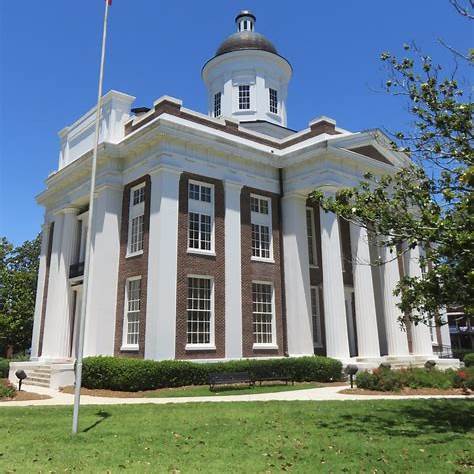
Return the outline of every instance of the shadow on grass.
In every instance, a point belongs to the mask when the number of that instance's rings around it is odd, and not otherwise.
[[[285,387],[290,385],[286,384],[284,383],[275,383],[259,385],[256,384],[252,386],[246,385],[223,385],[215,387],[211,390],[210,388],[210,393],[218,393],[232,391],[251,391],[257,388]]]
[[[101,410],[100,410],[95,414],[100,418],[97,420],[92,424],[83,430],[83,432],[87,432],[93,429],[108,418],[112,416],[111,414],[105,411]]]
[[[409,404],[399,401],[389,407],[379,408],[375,405],[370,413],[362,415],[354,414],[341,414],[343,429],[360,433],[382,434],[390,436],[415,437],[422,435],[430,435],[434,433],[445,433],[455,437],[473,431],[474,423],[474,400],[469,400],[461,403],[457,400],[424,400],[423,403]],[[448,436],[438,442],[444,442],[448,440]]]

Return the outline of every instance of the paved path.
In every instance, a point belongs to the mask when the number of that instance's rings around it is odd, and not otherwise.
[[[232,402],[239,401],[243,402],[266,401],[313,401],[346,400],[401,399],[416,399],[439,398],[464,399],[470,397],[461,395],[417,395],[413,396],[393,395],[350,395],[338,393],[350,386],[334,386],[282,392],[247,395],[196,397],[152,398],[124,398],[96,397],[85,395],[81,395],[81,405],[109,405],[132,404],[156,404],[202,402]],[[41,400],[19,401],[0,402],[0,407],[73,405],[73,395],[60,392],[46,388],[31,386],[24,386],[25,391],[48,395],[53,398]]]

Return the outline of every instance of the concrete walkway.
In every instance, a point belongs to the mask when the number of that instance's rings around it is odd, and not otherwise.
[[[434,398],[465,399],[471,397],[460,395],[417,395],[413,396],[395,395],[350,395],[338,393],[350,386],[334,386],[282,392],[246,395],[196,397],[152,398],[125,398],[97,397],[85,395],[81,395],[81,405],[110,405],[133,404],[157,404],[203,402],[233,402],[278,401],[317,401],[340,400],[363,400],[386,399],[394,400],[405,399],[423,399]],[[73,404],[73,395],[60,392],[46,388],[31,386],[24,386],[25,391],[52,396],[51,398],[42,400],[18,401],[0,402],[0,407],[43,406],[61,406]]]

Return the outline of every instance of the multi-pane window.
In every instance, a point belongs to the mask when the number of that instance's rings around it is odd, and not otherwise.
[[[239,109],[241,110],[245,110],[250,109],[250,86],[248,85],[240,85],[239,88]]]
[[[274,323],[273,319],[273,288],[271,284],[253,282],[252,285],[253,320],[253,328],[254,344],[274,344],[274,332],[273,327]]]
[[[143,250],[144,234],[144,217],[145,195],[145,184],[143,183],[131,189],[130,199],[129,214],[128,241],[128,254],[131,255],[139,253]]]
[[[313,343],[314,347],[322,347],[322,342],[321,319],[319,299],[319,292],[318,287],[310,287],[311,297],[311,307],[312,321]]]
[[[187,313],[187,344],[212,344],[212,280],[209,278],[195,277],[188,277]]]
[[[212,185],[190,181],[188,191],[188,248],[195,250],[209,252],[213,250],[213,220],[214,216],[213,193],[213,189]]]
[[[218,93],[214,94],[214,117],[219,117],[221,114],[221,100],[222,96],[221,92],[216,92]]]
[[[278,99],[277,90],[270,88],[269,91],[269,108],[271,113],[273,113],[277,114],[278,112]]]
[[[127,280],[126,285],[126,299],[125,304],[126,312],[125,331],[124,338],[125,346],[136,347],[139,343],[139,323],[141,304],[140,305],[141,287],[141,279],[139,277]]]
[[[311,208],[306,208],[306,216],[307,236],[308,246],[309,264],[312,266],[317,266],[317,258],[316,241],[316,237],[314,219],[314,210]]]
[[[260,196],[250,195],[251,220],[252,238],[251,242],[252,246],[252,257],[258,259],[272,259],[272,233],[271,210],[271,199]]]

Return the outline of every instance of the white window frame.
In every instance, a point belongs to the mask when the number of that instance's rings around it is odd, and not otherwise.
[[[127,241],[127,251],[126,258],[135,256],[143,254],[144,239],[145,217],[145,209],[146,193],[143,201],[135,205],[133,203],[133,199],[134,191],[138,190],[145,187],[146,183],[143,182],[135,186],[130,189],[129,210]],[[132,231],[132,220],[140,216],[143,216],[143,226],[142,245],[142,249],[133,252],[131,251]]]
[[[315,223],[315,219],[314,208],[308,207],[306,209],[306,213],[310,212],[311,226],[311,246],[313,254],[313,264],[309,259],[309,251],[308,256],[309,266],[312,268],[318,268],[319,264],[317,250],[316,228]],[[308,247],[309,245],[309,238],[308,227],[307,229],[307,235]],[[307,221],[307,214],[306,216],[306,223]]]
[[[272,203],[271,198],[264,196],[256,194],[250,193],[250,199],[254,198],[257,199],[266,201],[268,209],[268,214],[263,214],[259,212],[255,212],[251,210],[251,224],[262,226],[267,226],[269,230],[269,257],[255,256],[251,255],[251,260],[269,263],[274,263],[273,240],[272,217]]]
[[[188,218],[187,227],[187,253],[210,255],[215,255],[215,190],[213,184],[206,182],[194,180],[188,180],[188,213],[187,220]],[[210,216],[211,233],[210,240],[210,250],[191,248],[189,245],[189,237],[190,213],[204,214]],[[205,201],[191,199],[189,191],[190,187],[190,184],[207,187],[211,189],[211,202],[203,202]]]
[[[216,350],[215,341],[215,309],[214,296],[215,292],[214,277],[208,275],[188,274],[186,277],[186,285],[188,285],[189,278],[201,279],[205,279],[210,281],[210,288],[211,292],[210,299],[210,342],[206,344],[186,343],[185,350],[189,351],[196,350]],[[186,342],[187,340],[187,329],[188,313],[187,296],[188,286],[186,286]]]
[[[222,92],[218,91],[213,95],[213,118],[217,118],[221,117],[222,113]],[[216,114],[217,108],[219,112],[219,114]],[[217,98],[218,100],[218,105],[217,102]]]
[[[271,294],[272,316],[271,324],[272,328],[272,343],[259,343],[253,342],[253,350],[259,350],[278,349],[276,327],[275,301],[275,290],[273,282],[257,280],[252,280],[252,285],[251,289],[252,293],[252,338],[253,336],[253,319],[254,315],[253,308],[253,284],[257,284],[266,285],[271,287]]]
[[[251,95],[252,88],[251,84],[239,84],[237,87],[237,107],[239,111],[243,111],[245,112],[250,111],[252,106]],[[248,107],[241,107],[241,88],[245,88],[243,87],[248,88]]]
[[[124,310],[121,351],[135,351],[139,350],[139,344],[127,344],[128,328],[128,311],[129,289],[129,283],[132,281],[141,280],[143,276],[134,276],[126,279],[125,284]],[[140,316],[142,309],[142,293],[143,289],[140,282],[140,309],[138,313]],[[139,322],[139,331],[140,329],[140,320]]]
[[[311,320],[312,334],[313,348],[323,348],[322,331],[321,312],[319,286],[310,286],[311,310]],[[319,337],[317,341],[315,341],[314,332],[314,321],[316,319],[318,324],[317,333]],[[313,310],[313,292],[315,292],[316,308],[316,318]]]
[[[279,111],[278,94],[278,90],[275,88],[270,87],[268,90],[269,92],[269,111],[271,114],[278,115]],[[273,101],[272,92],[274,92],[275,98],[274,96],[275,101],[274,108],[276,110],[272,110],[272,105]]]

